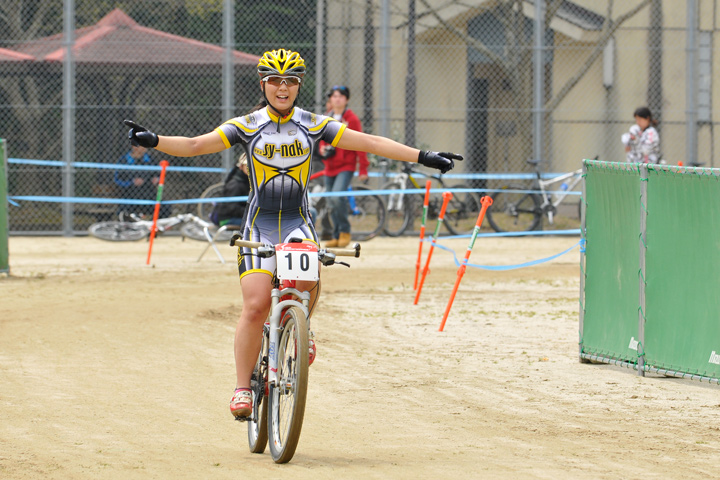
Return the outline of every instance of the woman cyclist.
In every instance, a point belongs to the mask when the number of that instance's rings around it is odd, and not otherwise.
[[[415,162],[445,172],[453,168],[455,160],[462,160],[461,156],[453,153],[421,151],[386,138],[354,131],[330,117],[314,114],[294,106],[306,71],[304,60],[297,52],[281,49],[265,52],[258,64],[259,84],[266,106],[250,114],[230,119],[209,133],[194,137],[161,136],[127,119],[130,142],[159,150],[170,155],[185,157],[215,153],[239,143],[246,151],[250,173],[251,191],[245,215],[243,239],[274,244],[285,242],[294,237],[318,245],[318,238],[309,215],[307,190],[312,155],[321,139],[338,148],[374,153],[379,156],[409,162]],[[237,383],[230,405],[231,413],[236,417],[248,417],[252,411],[252,396],[250,390],[250,379],[261,345],[263,325],[271,305],[271,281],[275,268],[275,257],[267,259],[254,256],[249,249],[244,249],[237,254],[243,301],[242,311],[236,329],[234,343]],[[319,295],[319,282],[297,282],[297,288],[311,292],[311,312]]]

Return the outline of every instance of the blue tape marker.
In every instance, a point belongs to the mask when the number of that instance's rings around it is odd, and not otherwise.
[[[482,265],[467,263],[466,266],[476,268],[493,271],[503,271],[528,267],[544,263],[559,257],[570,252],[576,247],[581,244],[581,240],[579,242],[566,250],[553,256],[520,264],[512,265],[498,266]],[[452,253],[454,261],[457,267],[461,267],[462,263],[458,261],[455,251],[450,248],[431,241],[432,244],[441,249]]]

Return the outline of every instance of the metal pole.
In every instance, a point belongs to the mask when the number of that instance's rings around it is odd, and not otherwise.
[[[585,276],[586,260],[585,253],[587,245],[586,232],[586,212],[587,204],[586,200],[587,190],[587,163],[583,161],[583,167],[581,205],[581,224],[580,229],[582,242],[580,250],[580,268],[579,297],[580,301],[579,310],[579,354],[580,362],[584,364],[583,353],[583,333],[585,310]]]
[[[235,0],[224,0],[223,5],[223,44],[224,50],[222,70],[222,82],[223,96],[222,101],[223,121],[227,120],[235,116],[234,107],[234,64],[233,60],[234,40],[234,12]],[[222,152],[222,161],[223,167],[227,172],[232,168],[234,161],[231,148]]]
[[[686,165],[697,161],[697,90],[696,86],[697,70],[696,52],[697,52],[696,32],[697,26],[697,0],[687,0],[686,62]]]
[[[648,170],[647,165],[640,164],[640,174],[641,178],[640,185],[641,190],[640,201],[640,229],[639,256],[639,297],[638,340],[638,348],[637,352],[638,356],[637,372],[639,376],[645,376],[644,342],[645,311],[646,313],[646,261],[647,239],[647,220],[648,196],[647,192],[648,180]]]
[[[544,22],[545,0],[535,0],[535,19],[534,42],[534,54],[533,58],[534,74],[533,80],[534,84],[533,95],[533,160],[543,160],[544,106]]]
[[[415,21],[416,17],[415,8],[415,0],[409,0],[408,11],[408,54],[407,67],[406,86],[405,93],[406,97],[405,144],[412,147],[416,146],[416,87],[415,64]]]
[[[317,61],[316,70],[315,95],[315,111],[324,113],[325,105],[323,91],[323,78],[324,46],[324,37],[323,33],[325,29],[324,23],[326,18],[324,13],[325,5],[325,0],[318,0],[317,4],[316,21],[317,25],[316,32],[316,57]]]
[[[379,104],[380,122],[379,135],[387,137],[389,133],[390,92],[390,4],[390,0],[382,0],[381,13],[381,34],[380,57],[380,106]]]
[[[362,124],[364,132],[374,132],[374,127],[373,117],[374,90],[373,85],[375,66],[375,29],[373,21],[374,11],[372,0],[366,0],[365,13],[364,40],[364,68],[363,91],[363,119]]]
[[[74,196],[74,170],[73,166],[75,146],[75,75],[74,62],[72,56],[72,48],[74,44],[74,19],[75,9],[74,0],[65,0],[64,7],[64,43],[65,55],[63,73],[63,151],[62,195],[68,198]],[[62,209],[63,236],[73,236],[73,213],[74,207],[73,203],[65,202]]]

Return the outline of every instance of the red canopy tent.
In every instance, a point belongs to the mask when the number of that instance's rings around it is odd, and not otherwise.
[[[120,9],[116,8],[94,25],[75,30],[75,41],[72,51],[74,61],[80,66],[94,65],[108,67],[149,67],[154,71],[170,69],[177,73],[179,67],[219,67],[223,64],[224,47],[172,34],[140,25]],[[66,49],[63,44],[63,34],[61,33],[19,45],[12,50],[21,54],[29,55],[38,61],[61,64],[65,58]],[[259,56],[233,50],[232,55],[234,65],[250,70],[258,64]],[[189,69],[185,68],[182,74],[187,74]]]

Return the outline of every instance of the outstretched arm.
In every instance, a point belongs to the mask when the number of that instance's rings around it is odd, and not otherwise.
[[[417,163],[420,150],[399,143],[385,137],[367,134],[346,128],[336,147],[348,150],[362,151],[384,157],[407,162]]]
[[[213,131],[196,137],[158,136],[159,143],[155,148],[158,150],[171,155],[181,157],[188,157],[206,154],[216,153],[226,149],[221,137],[218,133]]]
[[[454,167],[454,160],[462,160],[463,156],[448,152],[440,152],[422,151],[399,143],[385,137],[370,135],[347,128],[336,145],[340,148],[371,153],[384,157],[407,162],[416,162],[428,167],[438,169],[441,173],[445,173]]]
[[[220,135],[216,132],[211,132],[195,137],[160,136],[150,131],[146,128],[129,120],[125,120],[124,123],[131,128],[128,133],[128,137],[132,145],[140,145],[147,148],[154,148],[165,153],[175,156],[183,157],[187,157],[220,152],[221,151],[227,149]]]

